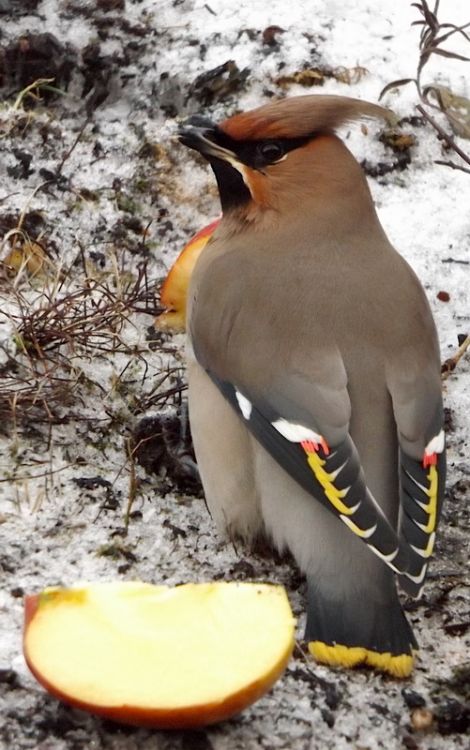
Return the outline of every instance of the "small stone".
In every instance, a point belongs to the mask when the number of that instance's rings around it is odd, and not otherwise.
[[[21,687],[18,675],[15,670],[7,668],[5,669],[0,669],[0,684],[6,685],[8,689],[15,689]]]
[[[444,291],[439,291],[437,295],[437,297],[440,301],[445,302],[449,302],[450,300],[450,295],[448,292]]]
[[[470,707],[453,698],[447,698],[436,708],[436,717],[438,726],[438,730],[442,735],[446,735],[454,733],[459,733],[466,734],[470,729]]]
[[[426,704],[425,699],[416,691],[410,688],[404,687],[401,692],[403,697],[406,704],[410,709],[423,708]]]
[[[410,735],[405,735],[403,738],[402,743],[406,750],[418,750],[418,745],[415,739]]]
[[[276,25],[271,25],[264,29],[262,36],[262,40],[263,44],[268,46],[275,47],[279,44],[277,37],[280,34],[284,33],[286,30]]]
[[[434,715],[432,711],[428,709],[424,708],[417,708],[412,711],[411,716],[411,724],[414,731],[423,731],[428,730],[432,726],[434,719]]]

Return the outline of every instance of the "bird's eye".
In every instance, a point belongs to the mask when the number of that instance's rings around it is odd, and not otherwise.
[[[278,161],[285,153],[283,145],[280,142],[275,141],[271,142],[267,142],[261,143],[258,147],[258,153],[259,155],[265,163],[272,163]]]

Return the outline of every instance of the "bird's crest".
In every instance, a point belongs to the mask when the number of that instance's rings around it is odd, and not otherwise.
[[[235,140],[257,140],[269,138],[289,138],[304,137],[320,132],[331,132],[343,125],[356,120],[374,118],[383,119],[391,123],[396,122],[395,115],[389,110],[378,105],[356,99],[331,95],[306,95],[275,101],[247,112],[238,114],[222,122],[220,126],[223,131]]]

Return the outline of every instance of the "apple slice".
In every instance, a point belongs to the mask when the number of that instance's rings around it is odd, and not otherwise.
[[[215,220],[198,232],[185,246],[170,270],[163,284],[160,295],[160,302],[168,310],[156,318],[155,327],[159,330],[180,332],[185,330],[187,291],[193,269],[200,254],[220,222],[220,218]]]
[[[123,723],[161,728],[194,728],[223,720],[242,710],[267,692],[285,669],[294,645],[294,620],[284,588],[276,585],[227,582],[187,584],[172,588],[139,582],[85,583],[69,589],[51,588],[25,599],[24,653],[29,668],[41,684],[56,697],[75,706]]]

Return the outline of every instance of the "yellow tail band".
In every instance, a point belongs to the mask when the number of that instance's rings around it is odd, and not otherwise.
[[[377,652],[361,647],[350,647],[340,644],[328,645],[320,641],[313,641],[308,644],[309,651],[318,662],[332,666],[350,668],[361,665],[369,666],[388,673],[398,678],[405,678],[410,675],[414,664],[414,656],[407,654],[393,655],[389,652]]]

